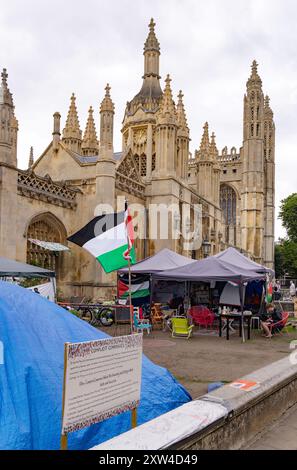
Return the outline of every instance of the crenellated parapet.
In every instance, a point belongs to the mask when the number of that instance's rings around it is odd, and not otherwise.
[[[241,159],[240,155],[240,151],[237,151],[236,147],[232,147],[229,153],[227,146],[222,149],[221,154],[218,155],[218,161],[221,163],[230,163],[239,162]]]

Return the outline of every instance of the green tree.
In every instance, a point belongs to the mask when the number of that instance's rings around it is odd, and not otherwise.
[[[285,240],[283,244],[283,254],[284,266],[285,270],[291,277],[296,279],[297,277],[297,243],[293,241],[287,240]]]
[[[284,252],[283,245],[283,240],[280,240],[279,242],[275,244],[275,274],[276,278],[280,278],[281,277],[285,274],[284,255],[283,250]]]
[[[289,196],[281,201],[279,217],[282,221],[282,225],[283,225],[287,232],[288,237],[290,241],[297,243],[297,193],[294,193]]]

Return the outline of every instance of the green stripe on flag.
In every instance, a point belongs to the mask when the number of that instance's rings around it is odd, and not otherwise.
[[[113,250],[102,254],[96,258],[103,268],[106,273],[110,273],[111,272],[128,266],[128,261],[124,259],[123,254],[128,248],[128,243],[123,245]],[[136,260],[135,248],[133,246],[130,252],[131,260],[131,264],[135,264]]]
[[[150,295],[150,293],[149,289],[144,289],[140,290],[137,291],[133,292],[132,293],[132,298],[139,298],[146,297]],[[123,299],[128,298],[129,294],[129,292],[127,291],[120,297]]]

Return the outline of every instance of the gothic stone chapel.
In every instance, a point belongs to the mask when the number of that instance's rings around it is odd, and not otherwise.
[[[113,153],[113,134],[114,108],[109,85],[105,89],[105,95],[100,106],[100,130],[98,139],[96,129],[96,114],[90,106],[84,134],[80,128],[75,95],[71,95],[69,111],[63,131],[60,126],[60,113],[54,113],[52,140],[35,162],[31,148],[28,170],[17,169],[17,144],[18,126],[12,96],[8,86],[6,69],[2,69],[0,95],[0,256],[56,269],[59,289],[64,296],[83,295],[99,298],[115,284],[115,275],[105,275],[96,261],[84,250],[67,242],[67,237],[78,230],[94,217],[94,210],[98,204],[115,202],[119,196],[127,197],[130,203],[138,203],[147,208],[152,204],[187,204],[191,210],[196,203],[202,207],[202,238],[210,243],[210,254],[214,254],[229,246],[236,247],[259,263],[272,267],[274,258],[274,168],[275,128],[268,96],[264,97],[261,80],[254,60],[244,96],[243,131],[243,143],[240,149],[226,147],[219,153],[213,132],[210,136],[207,122],[204,126],[200,147],[191,154],[189,150],[190,134],[181,90],[174,102],[171,89],[171,80],[168,74],[162,91],[159,71],[160,45],[155,33],[155,22],[150,20],[148,35],[144,45],[144,71],[141,89],[126,105],[122,127],[122,152]],[[181,239],[147,239],[137,239],[136,246],[138,260],[165,247],[198,259],[203,257],[202,248],[185,253]],[[55,252],[29,240],[60,243],[71,248],[68,252]],[[147,230],[151,221],[145,219],[144,224]]]

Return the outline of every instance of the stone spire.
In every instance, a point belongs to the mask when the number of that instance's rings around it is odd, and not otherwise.
[[[268,95],[266,95],[264,101],[264,111],[265,117],[270,116],[273,118],[273,112],[270,106],[270,99]]]
[[[110,92],[110,87],[108,83],[105,88],[105,94],[104,98],[101,103],[100,110],[100,143],[99,152],[100,158],[106,158],[113,159],[113,137],[114,115],[114,105],[111,99]]]
[[[28,168],[31,168],[33,166],[34,162],[33,148],[31,145],[30,149],[29,160],[28,164]]]
[[[183,102],[183,95],[181,90],[178,95],[178,101],[176,109],[178,129],[177,132],[177,176],[182,178],[182,179],[186,180],[188,176],[188,171],[189,149],[189,140],[190,142],[189,134],[189,130],[187,122],[186,115]]]
[[[160,51],[160,45],[155,33],[155,25],[156,25],[153,18],[151,18],[149,25],[149,33],[144,45],[144,53],[153,51],[158,53],[159,55]]]
[[[216,145],[215,134],[216,133],[212,132],[210,145],[209,149],[209,153],[213,160],[217,161],[219,153]]]
[[[162,92],[159,80],[161,78],[159,74],[159,68],[160,46],[155,34],[155,24],[152,18],[149,24],[149,33],[144,45],[144,66],[143,83],[141,89],[127,105],[126,110],[126,116],[133,115],[136,110],[141,105],[146,111],[155,112],[157,111],[160,100],[162,96]]]
[[[205,122],[205,124],[203,128],[203,133],[200,145],[200,147],[197,153],[197,156],[199,160],[208,160],[210,156],[210,148],[209,133],[209,129],[208,122]]]
[[[70,105],[68,113],[66,122],[65,127],[63,130],[63,139],[69,139],[67,138],[77,139],[81,140],[82,136],[82,131],[81,133],[80,127],[77,110],[76,103],[76,98],[74,93],[72,93],[70,100]]]
[[[16,166],[17,164],[17,145],[18,123],[14,113],[14,107],[12,95],[8,87],[7,81],[8,75],[6,69],[3,69],[1,74],[0,91],[0,162],[4,162]]]
[[[165,81],[165,86],[162,99],[160,103],[160,106],[157,119],[158,123],[169,124],[173,124],[177,125],[177,114],[175,104],[173,100],[171,87],[170,84],[171,80],[169,74],[168,74]]]
[[[102,102],[101,103],[100,109],[100,113],[105,112],[110,112],[114,114],[114,105],[112,101],[110,96],[110,92],[111,88],[108,82],[105,88],[105,96]]]
[[[180,89],[178,96],[178,101],[176,111],[177,109],[177,121],[179,126],[181,130],[189,132],[187,121],[186,115],[183,102],[183,95],[181,90]]]
[[[98,143],[96,131],[95,124],[93,116],[93,109],[91,105],[88,112],[88,117],[82,144],[82,153],[87,156],[98,155]]]
[[[258,65],[256,61],[257,60],[253,60],[251,67],[251,74],[247,82],[247,88],[248,90],[252,88],[257,88],[261,89],[262,85],[262,81],[258,73]]]
[[[263,125],[264,103],[264,97],[262,89],[262,81],[258,73],[258,63],[254,60],[252,64],[252,71],[250,77],[247,82],[247,91],[244,97],[244,113],[243,140],[252,139],[263,139]]]
[[[0,95],[0,104],[4,104],[8,105],[13,106],[13,102],[12,95],[8,87],[7,80],[8,76],[7,71],[4,67],[3,70],[1,74],[1,78]]]

